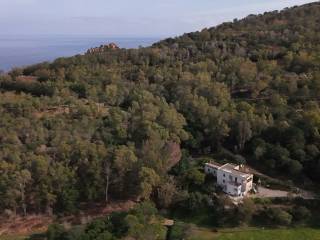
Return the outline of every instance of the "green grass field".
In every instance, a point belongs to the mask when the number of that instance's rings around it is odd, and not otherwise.
[[[13,235],[9,236],[0,236],[0,240],[24,240],[28,237],[24,236]]]
[[[213,232],[208,229],[200,228],[202,229],[195,229],[192,234],[189,240],[320,240],[320,229],[301,228],[287,229],[275,229],[271,230],[255,229],[235,229],[221,230],[217,233]]]
[[[215,232],[207,228],[194,228],[189,239],[187,240],[320,240],[320,229],[303,228],[283,229],[270,229],[266,230],[254,228],[234,229],[225,229]],[[27,237],[19,236],[15,236],[0,236],[0,240],[23,240]]]

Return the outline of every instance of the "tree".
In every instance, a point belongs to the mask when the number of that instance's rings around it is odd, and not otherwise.
[[[246,60],[241,63],[240,62],[238,73],[240,79],[242,80],[241,85],[244,86],[250,86],[251,82],[253,82],[255,79],[257,75],[257,69],[256,64],[250,61],[250,60]]]
[[[237,138],[240,150],[243,150],[245,146],[245,144],[252,136],[251,124],[250,123],[246,117],[245,114],[241,114],[240,118],[238,121],[238,133]]]
[[[131,170],[138,159],[137,158],[134,151],[134,147],[132,146],[129,147],[125,146],[122,145],[117,147],[114,152],[114,166],[118,173],[120,178],[123,178],[126,173],[127,172]]]
[[[298,206],[300,207],[294,207],[292,211],[293,217],[295,221],[302,222],[308,222],[309,218],[310,220],[311,214],[311,213],[309,209],[303,206]]]
[[[281,210],[275,215],[275,219],[279,224],[286,225],[290,225],[292,220],[292,216],[288,213],[285,211]]]
[[[163,225],[163,219],[156,216],[157,212],[156,208],[152,204],[148,202],[144,202],[135,208],[126,216],[125,220],[129,227],[128,232],[128,236],[136,240],[144,239],[151,240],[164,240],[166,236],[166,229]]]
[[[250,224],[253,215],[255,211],[255,205],[253,201],[251,199],[247,198],[246,198],[240,206],[239,204],[238,211],[238,215],[239,223],[241,224],[245,223]]]
[[[51,178],[48,178],[49,172],[49,163],[48,159],[42,156],[29,156],[32,157],[31,167],[31,171],[33,180],[34,187],[33,188],[33,196],[35,200],[35,206],[38,212],[41,212],[43,205],[47,206],[48,196],[50,196],[50,193],[53,193],[50,182]]]
[[[135,147],[129,144],[129,146],[124,145],[120,145],[116,147],[110,148],[110,156],[105,159],[105,171],[106,185],[108,192],[111,184],[112,192],[116,194],[122,197],[126,197],[135,194],[137,190],[136,186],[138,183],[138,174],[139,168],[137,164],[138,159],[135,153]]]
[[[143,167],[142,168],[140,171],[139,178],[140,176],[140,195],[141,199],[145,200],[149,200],[150,198],[150,196],[154,188],[155,187],[159,184],[160,180],[160,178],[154,170],[149,168]]]
[[[74,212],[77,207],[77,201],[79,197],[79,191],[75,188],[76,182],[76,176],[75,171],[67,167],[60,163],[53,163],[50,168],[49,171],[50,180],[49,185],[51,188],[51,184],[54,184],[54,188],[50,191],[46,192],[45,199],[46,199],[45,206],[45,212],[51,215],[55,206],[57,210],[62,210],[68,212]]]
[[[0,179],[0,193],[2,197],[2,201],[0,205],[2,209],[12,209],[14,216],[16,216],[18,204],[19,197],[20,193],[19,188],[15,180],[15,172],[16,170],[14,165],[0,160],[0,172],[1,170]]]
[[[184,177],[189,186],[200,186],[204,183],[205,179],[205,174],[203,172],[196,168],[192,168],[186,172]]]
[[[19,172],[16,177],[16,180],[19,185],[20,192],[21,204],[23,211],[24,216],[28,215],[27,214],[26,195],[25,193],[27,185],[28,185],[32,178],[31,177],[31,173],[27,170],[23,170]]]
[[[112,224],[107,218],[106,220],[102,219],[100,221],[100,219],[92,222],[87,226],[85,230],[84,239],[95,240],[115,240],[115,239],[110,231],[112,228]]]
[[[51,224],[48,228],[46,235],[48,240],[65,240],[68,238],[65,238],[65,230],[63,226],[58,224]]]
[[[277,208],[271,208],[268,210],[268,214],[270,218],[270,220],[276,224],[281,225],[290,225],[292,220],[292,216],[287,212],[281,209]]]
[[[105,203],[107,204],[109,200],[109,191],[110,181],[112,170],[112,160],[109,158],[107,156],[104,160],[104,167],[105,183]]]
[[[303,168],[303,166],[299,161],[293,160],[289,162],[288,165],[290,174],[293,174],[291,175],[295,176],[299,175]]]
[[[175,183],[173,178],[168,178],[161,182],[159,187],[157,190],[157,202],[160,208],[162,208],[166,209],[174,202],[174,198],[177,193],[177,191]]]

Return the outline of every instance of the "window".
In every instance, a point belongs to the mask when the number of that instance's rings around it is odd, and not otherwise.
[[[223,174],[223,177],[225,177],[225,174]]]
[[[229,180],[232,181],[233,179],[233,178],[230,174],[229,176]]]
[[[223,180],[223,183],[225,183],[225,180]]]

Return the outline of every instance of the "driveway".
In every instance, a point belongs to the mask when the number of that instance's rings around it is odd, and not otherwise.
[[[253,197],[264,198],[270,198],[283,197],[287,197],[289,193],[288,191],[276,190],[271,189],[263,187],[259,187],[258,189],[258,193],[254,195],[252,195]]]
[[[300,197],[306,199],[315,199],[315,195],[313,193],[306,191],[301,190],[301,192],[296,194],[297,193],[292,193],[288,191],[276,190],[271,189],[263,187],[259,187],[258,189],[258,193],[250,196],[254,198],[268,198],[287,197],[289,196],[294,197]]]

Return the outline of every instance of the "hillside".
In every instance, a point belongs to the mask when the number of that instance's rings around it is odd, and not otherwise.
[[[68,58],[60,58],[51,63],[43,63],[21,69],[15,69],[0,78],[0,212],[10,215],[36,213],[72,213],[93,203],[119,199],[152,200],[162,209],[177,204],[182,206],[196,197],[187,191],[202,180],[202,173],[192,168],[192,156],[213,156],[218,161],[241,163],[245,162],[265,173],[295,182],[302,186],[313,187],[320,183],[320,110],[319,106],[320,86],[320,2],[246,18],[159,42],[148,48],[130,49],[106,48],[100,51]]]

